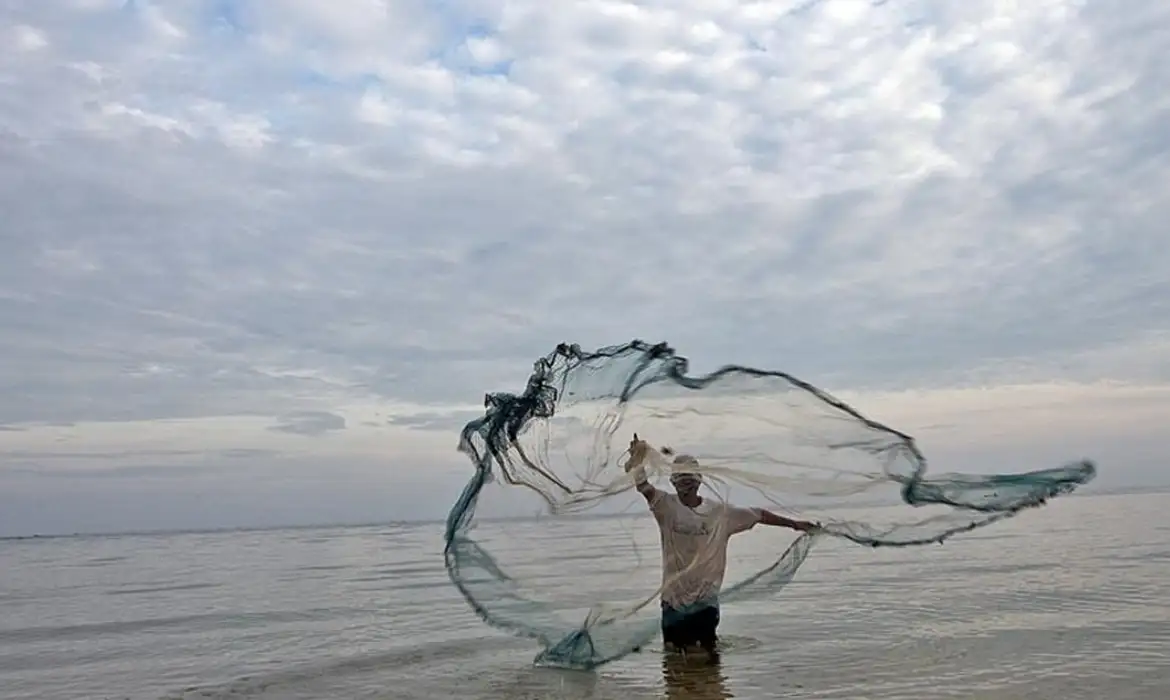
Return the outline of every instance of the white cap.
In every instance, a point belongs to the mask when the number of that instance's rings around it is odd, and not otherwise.
[[[673,466],[671,480],[684,477],[691,477],[702,480],[699,471],[700,465],[697,459],[689,454],[677,455],[673,461]]]

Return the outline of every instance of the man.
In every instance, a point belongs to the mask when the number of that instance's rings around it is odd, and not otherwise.
[[[683,454],[674,458],[670,480],[676,494],[665,493],[648,482],[643,464],[651,448],[635,434],[629,446],[630,457],[625,468],[628,473],[633,471],[636,488],[646,499],[659,527],[662,550],[663,586],[661,594],[663,640],[667,646],[682,649],[697,644],[714,657],[717,638],[716,630],[720,620],[718,598],[726,568],[727,547],[730,536],[752,529],[757,524],[786,527],[805,533],[818,527],[814,523],[792,520],[758,508],[742,508],[706,500],[698,494],[702,480],[697,459]]]

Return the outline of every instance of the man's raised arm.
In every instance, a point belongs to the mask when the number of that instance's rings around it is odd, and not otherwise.
[[[652,503],[659,491],[647,480],[645,467],[643,463],[647,456],[649,446],[643,441],[639,440],[636,433],[630,443],[629,450],[630,456],[625,467],[626,472],[633,474],[636,488],[644,497],[648,503]]]

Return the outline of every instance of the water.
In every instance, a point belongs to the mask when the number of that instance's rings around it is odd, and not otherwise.
[[[817,547],[794,583],[775,599],[726,608],[721,629],[728,647],[718,667],[665,656],[654,646],[591,674],[532,669],[533,645],[495,633],[478,621],[446,579],[441,560],[441,531],[433,525],[8,540],[0,544],[0,699],[378,698],[405,700],[458,697],[472,700],[810,698],[1016,700],[1021,699],[1165,700],[1170,692],[1170,494],[1060,498],[1045,508],[938,547],[871,551],[842,543]],[[595,521],[573,543],[576,561],[608,562],[628,542],[629,530]],[[548,565],[542,585],[581,586],[564,565]],[[781,537],[772,529],[752,537]]]

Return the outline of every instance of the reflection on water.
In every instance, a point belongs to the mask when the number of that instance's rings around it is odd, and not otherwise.
[[[663,654],[663,677],[667,700],[726,700],[734,696],[729,689],[720,654],[716,653],[712,655],[701,651],[688,652],[667,652]]]

